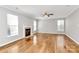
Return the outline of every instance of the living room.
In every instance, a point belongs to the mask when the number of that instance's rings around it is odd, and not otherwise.
[[[78,34],[79,27],[79,23],[78,25],[79,20],[77,19],[79,19],[78,14],[79,16],[79,6],[77,5],[14,5],[16,6],[12,5],[4,5],[0,6],[0,52],[4,52],[5,54],[5,52],[9,53],[14,52],[32,52],[30,53],[39,52],[37,53],[44,52],[54,52],[54,53],[58,52],[58,53],[62,52],[66,53],[64,52],[77,52],[75,53],[79,52],[79,36],[78,38],[79,32]],[[20,45],[24,47],[22,49],[18,49],[22,47],[17,46],[19,45],[22,44]],[[61,45],[60,47],[58,46],[57,48],[57,45]],[[54,45],[53,48],[52,50],[52,45]],[[33,37],[34,35],[34,39],[32,39]],[[29,48],[25,48],[27,47],[29,46]],[[59,44],[56,43],[59,42]],[[31,45],[35,44],[34,45],[34,46]],[[55,39],[58,38],[60,39]],[[41,48],[37,48],[38,47],[39,47]],[[63,40],[62,38],[63,36]],[[61,47],[62,45],[62,49]],[[50,40],[51,39],[53,40]],[[57,40],[59,41],[56,41]],[[54,42],[51,42],[52,41]],[[38,42],[40,43],[37,43]],[[47,43],[49,44],[46,44]],[[41,44],[41,47],[40,46]],[[18,50],[20,51],[17,51]]]

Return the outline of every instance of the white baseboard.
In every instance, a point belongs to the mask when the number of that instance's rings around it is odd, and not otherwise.
[[[64,33],[55,33],[43,32],[39,32],[37,33],[41,33],[52,34],[66,34]]]
[[[0,45],[1,48],[3,46],[11,43],[21,39],[24,38],[28,38],[32,36],[34,36],[32,35],[36,33],[31,33],[33,34],[27,37],[21,37],[17,39],[10,41]],[[64,34],[74,41],[76,43],[79,45],[79,42],[78,42],[72,38],[68,35],[64,33],[46,33],[48,34]],[[40,33],[44,33],[46,32],[37,32]]]
[[[79,42],[78,42],[71,37],[69,35],[65,34],[67,36],[71,39],[77,44],[79,45]]]
[[[21,39],[22,38],[17,38],[19,39],[12,40],[2,44],[0,44],[0,47],[4,46],[11,43]]]
[[[49,33],[43,32],[39,32],[37,33],[41,33],[52,34],[63,34],[67,36],[71,39],[77,44],[79,45],[79,42],[78,42],[72,38],[68,35],[64,33]]]
[[[24,38],[28,38],[32,36],[34,36],[32,35],[36,33],[33,33],[29,36],[25,37],[21,37],[14,40],[12,40],[8,42],[1,44],[0,43],[0,47],[4,46],[11,43]]]

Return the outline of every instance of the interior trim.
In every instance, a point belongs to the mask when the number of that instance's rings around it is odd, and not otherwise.
[[[41,33],[52,34],[66,34],[64,33],[51,33],[43,32],[39,32],[37,33]]]
[[[78,42],[68,35],[66,33],[65,35],[75,42],[75,43],[79,45],[79,42]]]
[[[36,33],[34,33],[29,36],[25,37],[21,37],[8,42],[1,44],[0,47],[4,46],[11,43],[16,41],[19,40],[23,39],[24,38],[28,38],[34,36],[32,35]]]

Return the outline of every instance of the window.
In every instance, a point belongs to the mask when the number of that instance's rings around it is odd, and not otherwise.
[[[8,30],[8,36],[11,36],[18,35],[18,16],[10,14],[7,14],[7,18]]]
[[[60,31],[64,31],[64,20],[57,20],[57,30]]]
[[[34,20],[34,31],[38,30],[37,29],[36,26],[37,28],[37,22],[38,21]]]

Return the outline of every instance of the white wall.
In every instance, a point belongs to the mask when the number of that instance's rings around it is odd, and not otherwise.
[[[38,31],[44,33],[49,33],[56,34],[65,33],[63,32],[58,32],[57,27],[57,21],[58,19],[47,19],[49,20],[39,20],[38,25]],[[63,19],[59,19],[60,20],[61,20]]]
[[[65,28],[66,26],[65,33],[75,41],[78,43],[79,43],[79,9],[77,10],[69,16],[66,18],[66,22],[65,25],[66,25]]]
[[[0,8],[0,46],[2,46],[6,44],[7,43],[17,40],[17,39],[22,38],[24,33],[22,32],[24,31],[23,28],[25,26],[31,26],[33,29],[33,19],[31,19],[22,15],[12,11],[2,8]],[[10,13],[18,16],[19,18],[19,34],[16,36],[8,37],[7,30],[7,16],[6,18],[7,13]]]

